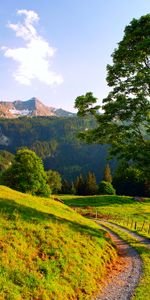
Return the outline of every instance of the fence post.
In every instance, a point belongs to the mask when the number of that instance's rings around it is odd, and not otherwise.
[[[97,220],[97,210],[96,212],[96,216],[95,216]]]
[[[134,228],[136,231],[137,227],[137,222],[135,220],[135,224]]]
[[[144,219],[142,226],[141,231],[144,229],[145,221]]]
[[[149,223],[148,234],[150,234],[150,225]]]

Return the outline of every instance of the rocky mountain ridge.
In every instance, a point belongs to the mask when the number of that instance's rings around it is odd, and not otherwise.
[[[26,101],[17,100],[17,101],[10,102],[4,101],[0,101],[0,118],[15,118],[23,116],[50,116],[63,117],[67,117],[74,116],[75,114],[64,110],[60,108],[61,109],[57,109],[53,107],[49,107],[43,104],[40,100],[35,97],[32,98]]]

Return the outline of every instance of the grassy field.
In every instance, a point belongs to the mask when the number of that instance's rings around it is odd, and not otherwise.
[[[91,297],[99,288],[101,280],[106,271],[106,265],[116,257],[116,252],[109,239],[105,236],[105,232],[101,230],[98,225],[91,221],[82,217],[75,211],[65,205],[50,199],[35,197],[17,192],[5,187],[0,186],[0,299],[13,300],[32,299],[36,300],[61,299],[91,299]]]
[[[96,215],[101,218],[107,218],[110,220],[120,224],[126,227],[139,232],[146,236],[150,236],[150,199],[146,199],[142,202],[136,200],[132,197],[122,196],[115,196],[117,195],[107,196],[67,196],[66,195],[61,197],[68,206],[77,207],[77,211],[83,214],[83,215],[87,215],[91,214],[91,216],[96,217]]]

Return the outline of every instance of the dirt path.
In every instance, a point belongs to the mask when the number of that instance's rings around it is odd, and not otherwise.
[[[140,242],[146,245],[148,249],[149,248],[150,250],[150,239],[148,238],[143,237],[140,235],[136,233],[131,231],[128,229],[123,227],[123,226],[117,224],[113,224],[115,223],[105,221],[104,224],[106,224],[106,227],[108,223],[109,224],[112,226],[114,226],[114,227],[119,229],[129,234],[134,238],[135,238]]]
[[[119,256],[119,258],[115,265],[108,273],[108,275],[103,288],[103,292],[102,292],[94,299],[92,300],[127,300],[131,299],[131,298],[134,293],[134,291],[137,286],[142,273],[142,261],[137,251],[121,239],[120,237],[107,227],[107,223],[105,227],[105,225],[99,225],[109,232],[110,235],[112,239],[115,243],[118,250]]]

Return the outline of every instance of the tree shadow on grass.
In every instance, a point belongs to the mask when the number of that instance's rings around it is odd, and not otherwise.
[[[103,195],[105,196],[99,195],[101,196],[90,196],[92,197],[86,196],[77,198],[69,199],[65,199],[63,198],[64,203],[69,206],[74,207],[84,207],[88,206],[95,207],[99,207],[115,205],[122,205],[139,204],[139,201],[134,199],[134,197],[120,196],[114,195],[116,196]],[[145,203],[150,204],[150,199],[146,199],[145,202]]]
[[[0,199],[0,212],[5,215],[8,219],[12,220],[12,221],[18,218],[22,219],[24,221],[36,224],[41,224],[45,223],[45,225],[48,225],[49,220],[54,223],[61,224],[67,224],[73,231],[78,232],[89,235],[89,236],[94,237],[100,238],[104,236],[104,231],[100,229],[93,228],[87,225],[84,225],[77,222],[66,219],[50,213],[41,212],[35,208],[33,208],[16,203],[13,199],[8,200]]]

